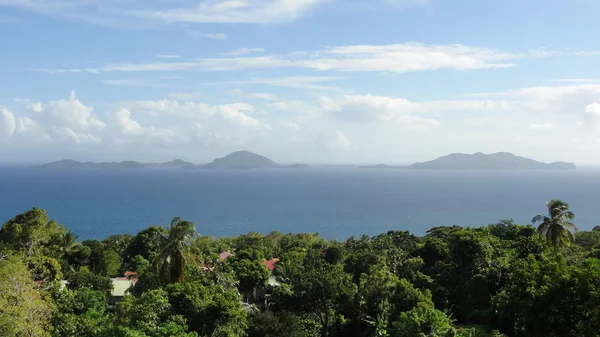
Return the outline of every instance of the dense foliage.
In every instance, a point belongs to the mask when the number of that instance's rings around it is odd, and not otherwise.
[[[50,220],[44,210],[35,208],[6,222],[0,231],[0,336],[8,336],[191,337],[327,337],[347,336],[354,337],[388,336],[407,337],[538,337],[600,336],[600,226],[588,232],[577,232],[569,205],[559,200],[548,202],[548,214],[536,216],[533,220],[539,227],[516,224],[508,220],[479,228],[433,227],[421,238],[404,231],[392,231],[373,237],[352,237],[342,242],[325,240],[317,234],[250,233],[233,238],[215,238],[197,235],[193,223],[176,218],[168,227],[152,226],[134,235],[113,235],[101,241],[89,240],[79,242],[66,227]],[[116,280],[127,282],[128,278],[138,281],[122,297],[116,296]]]

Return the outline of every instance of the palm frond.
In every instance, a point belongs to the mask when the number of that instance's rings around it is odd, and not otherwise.
[[[540,214],[537,215],[533,218],[531,222],[534,224],[541,221],[544,221],[546,217],[544,215]]]

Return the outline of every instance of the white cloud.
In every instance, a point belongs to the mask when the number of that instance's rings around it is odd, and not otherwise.
[[[130,160],[143,153],[150,159],[162,152],[169,158],[184,155],[211,156],[214,150],[221,154],[241,148],[250,148],[266,155],[277,150],[286,160],[303,162],[308,161],[348,160],[380,162],[389,155],[409,161],[425,160],[445,152],[508,151],[542,160],[585,160],[582,151],[594,151],[592,137],[599,138],[595,132],[583,132],[576,126],[578,122],[592,129],[600,130],[600,85],[574,83],[570,85],[524,88],[506,91],[495,99],[471,99],[416,101],[403,97],[368,94],[341,95],[335,92],[322,92],[319,97],[311,95],[290,100],[243,102],[254,93],[241,92],[239,96],[221,96],[214,99],[223,104],[205,103],[198,93],[175,93],[164,99],[140,101],[106,102],[95,104],[96,109],[73,94],[69,98],[39,103],[40,109],[32,109],[32,100],[20,102],[20,110],[0,109],[0,131],[2,142],[14,149],[39,149],[60,157],[74,157],[68,154],[89,152],[91,156],[105,150],[107,160],[118,160],[118,152]],[[569,146],[582,148],[581,152],[572,152],[559,141],[568,142]],[[546,145],[557,149],[552,154],[544,152]],[[203,98],[213,99],[209,90]],[[413,151],[413,155],[404,157],[405,151]],[[528,132],[549,129],[553,132]],[[436,130],[428,133],[423,130]]]
[[[258,120],[245,114],[244,112],[248,112],[253,110],[252,106],[248,104],[228,104],[219,106],[219,110],[220,116],[226,120],[230,121],[245,127],[260,128],[262,124]]]
[[[240,89],[234,89],[232,92],[238,95],[250,98],[254,98],[264,100],[270,101],[274,101],[278,100],[278,97],[273,94],[269,93],[263,93],[259,92],[251,93],[246,92]]]
[[[550,82],[563,83],[596,83],[600,82],[600,79],[579,78],[574,78],[576,79],[559,79],[553,80]]]
[[[347,137],[345,136],[343,132],[338,130],[338,131],[323,133],[319,134],[315,142],[317,146],[332,151],[346,151],[350,149],[351,143]]]
[[[595,103],[588,105],[585,110],[584,119],[584,126],[595,129],[600,129],[600,104],[596,103]]]
[[[98,67],[55,69],[39,69],[50,73],[73,72],[88,72],[92,73],[111,72],[186,71],[234,71],[248,69],[287,68],[301,68],[324,71],[369,72],[400,73],[444,69],[469,70],[515,67],[513,60],[532,57],[546,57],[554,55],[553,53],[543,53],[532,51],[518,53],[501,51],[489,48],[460,45],[429,45],[418,43],[404,43],[400,44],[376,45],[357,45],[330,47],[315,51],[298,51],[282,55],[239,56],[233,57],[209,58],[203,58],[187,61],[170,61],[143,63],[121,63],[109,64]]]
[[[287,22],[295,20],[321,5],[331,2],[330,0],[179,0],[173,1],[153,0],[16,0],[0,0],[0,6],[9,6],[18,7],[39,13],[70,19],[82,20],[91,23],[119,27],[139,28],[165,23],[274,23]],[[385,4],[387,8],[402,8],[412,5],[425,4],[428,0],[381,0],[373,2],[377,4],[371,7],[381,9],[381,4]],[[13,18],[4,18],[0,17],[0,21],[13,22]],[[354,4],[362,2],[355,0]]]
[[[93,107],[84,105],[76,96],[75,92],[71,92],[68,99],[62,99],[55,101],[49,102],[40,113],[52,119],[66,127],[78,130],[85,130],[92,129],[99,130],[105,128],[106,124],[95,116]]]
[[[23,117],[18,120],[17,128],[16,130],[20,133],[26,133],[31,131],[36,130],[39,128],[38,124],[30,118],[28,117]]]
[[[139,15],[149,19],[171,22],[206,23],[264,23],[288,21],[293,20],[316,5],[325,1],[323,0],[272,0],[268,1],[260,0],[247,0],[243,1],[237,0],[215,0],[211,1],[203,1],[193,6],[191,1],[189,7],[173,8],[161,11],[152,11],[138,12]]]
[[[293,76],[289,77],[254,78],[252,78],[245,80],[217,82],[218,84],[225,85],[262,85],[298,89],[321,91],[338,91],[342,90],[338,87],[320,84],[324,82],[330,82],[345,79],[345,77],[335,76]],[[215,85],[215,83],[204,83],[207,85]]]
[[[300,130],[300,125],[294,122],[291,122],[287,121],[289,122],[284,122],[280,123],[280,127],[281,126],[285,128],[288,128],[298,130]]]
[[[543,124],[531,124],[529,127],[530,129],[535,130],[549,130],[553,129],[553,124],[549,123],[545,123]]]
[[[101,82],[105,84],[116,86],[120,86],[143,87],[156,87],[165,86],[164,84],[153,82],[155,81],[144,79],[120,79],[116,80],[112,79],[114,80],[102,80]]]
[[[140,124],[131,118],[131,112],[125,108],[120,108],[116,115],[118,123],[122,133],[126,134],[130,134],[139,135],[144,131]]]
[[[250,54],[255,53],[262,53],[266,52],[266,50],[262,48],[240,48],[230,52],[222,53],[222,55],[227,56],[237,56]]]
[[[52,130],[59,138],[59,140],[72,141],[76,144],[89,143],[101,143],[102,139],[90,133],[82,132],[77,132],[70,128],[66,127],[53,127]]]
[[[274,95],[269,93],[250,93],[249,95],[252,97],[264,100],[274,101],[278,100],[277,96]]]
[[[201,39],[203,38],[217,40],[227,40],[228,38],[227,34],[221,33],[207,33],[201,32],[196,30],[188,29],[189,34],[194,38],[197,39]]]
[[[181,93],[171,93],[167,95],[167,98],[175,100],[192,101],[198,100],[204,97],[203,93],[197,92],[185,92]]]
[[[156,58],[165,59],[178,59],[182,57],[180,55],[172,54],[160,54],[155,56]]]
[[[38,102],[39,103],[33,103],[29,104],[28,108],[32,111],[36,113],[42,112],[43,110],[42,104]]]
[[[439,125],[439,122],[431,118],[425,118],[412,115],[412,113],[425,112],[439,108],[440,104],[437,102],[414,103],[402,98],[393,98],[382,96],[369,95],[347,95],[336,99],[326,98],[322,98],[322,104],[325,111],[329,111],[333,117],[353,122],[363,123],[374,121],[396,121],[400,123],[422,129]],[[445,102],[445,105],[456,108],[457,104],[466,109],[469,105],[468,103],[457,101],[455,102]]]
[[[15,132],[16,128],[16,120],[14,114],[9,111],[6,108],[0,107],[0,136],[4,136],[6,137],[10,136]]]

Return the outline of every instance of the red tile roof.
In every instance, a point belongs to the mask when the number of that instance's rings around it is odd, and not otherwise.
[[[226,251],[224,252],[223,252],[219,254],[219,258],[222,260],[225,260],[234,254],[230,253],[232,252]]]
[[[275,264],[281,259],[277,258],[273,258],[275,259],[267,260],[263,261],[263,263],[265,266],[269,271],[273,271],[275,268]]]

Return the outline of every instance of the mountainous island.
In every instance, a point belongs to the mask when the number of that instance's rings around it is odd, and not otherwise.
[[[193,169],[253,169],[276,168],[282,168],[303,169],[309,166],[302,164],[284,165],[280,165],[268,158],[248,151],[236,151],[224,157],[215,159],[213,162],[203,165],[197,165],[191,162],[178,159],[162,163],[148,163],[146,164],[134,161],[108,162],[83,162],[67,159],[49,163],[38,166],[40,168],[65,169],[110,169],[153,168],[170,168]]]
[[[421,162],[408,166],[409,169],[449,170],[568,170],[576,168],[575,164],[568,162],[561,162],[545,163],[522,157],[506,152],[501,152],[490,154],[484,154],[479,152],[474,154],[453,153],[436,159],[431,161]]]
[[[236,151],[224,157],[216,159],[212,162],[201,167],[203,168],[218,169],[246,169],[269,168],[279,168],[280,165],[268,158],[248,151]]]

